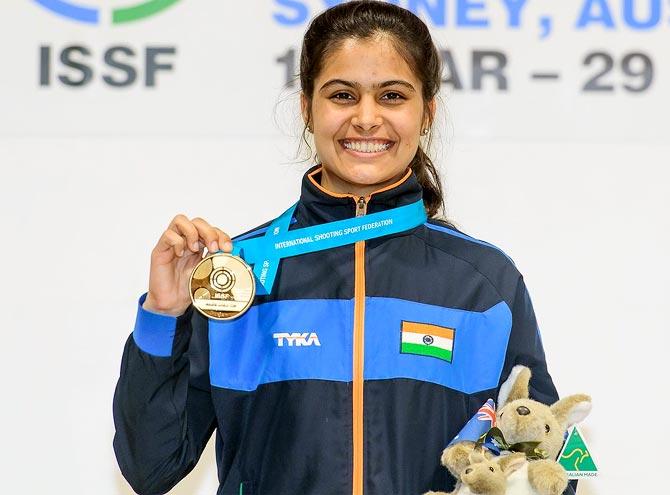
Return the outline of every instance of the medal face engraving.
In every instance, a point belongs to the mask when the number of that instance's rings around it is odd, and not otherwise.
[[[189,288],[192,301],[195,308],[208,318],[219,320],[228,320],[236,318],[242,314],[250,307],[255,295],[255,282],[253,272],[247,263],[239,257],[226,253],[216,253],[205,258],[198,263],[193,270],[189,282]]]

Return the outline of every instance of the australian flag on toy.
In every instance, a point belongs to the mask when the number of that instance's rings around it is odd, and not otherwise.
[[[447,447],[459,442],[466,441],[476,442],[481,436],[486,434],[491,428],[495,426],[496,420],[495,403],[493,399],[488,399],[482,407],[475,414],[447,446]],[[496,453],[500,450],[488,441],[483,445]]]

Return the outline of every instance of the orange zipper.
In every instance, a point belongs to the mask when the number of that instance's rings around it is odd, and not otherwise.
[[[364,365],[364,328],[365,306],[365,241],[357,241],[355,245],[355,268],[354,313],[353,360],[353,495],[363,495],[363,403],[364,379],[363,375]],[[367,206],[370,196],[358,198],[356,210],[356,217],[365,215],[367,211]]]
[[[355,245],[355,275],[354,298],[354,325],[353,348],[353,393],[352,398],[353,408],[353,460],[352,491],[353,495],[363,495],[364,491],[363,466],[364,457],[363,438],[364,427],[363,416],[364,376],[364,328],[365,306],[365,241],[357,241]],[[357,197],[356,205],[356,217],[362,216],[367,213],[367,204],[373,194],[377,194],[391,189],[399,185],[409,178],[412,172],[409,167],[401,179],[394,183],[373,192],[366,196]],[[351,194],[333,192],[326,189],[313,177],[323,169],[319,167],[308,175],[308,179],[319,189],[325,193],[334,197],[347,197],[356,198]]]

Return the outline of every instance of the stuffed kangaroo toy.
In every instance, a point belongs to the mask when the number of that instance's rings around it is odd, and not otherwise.
[[[511,473],[521,468],[526,462],[526,456],[522,453],[515,453],[507,456],[493,457],[488,456],[476,448],[469,455],[469,464],[462,472],[455,490],[449,494],[445,492],[428,492],[424,495],[471,495],[475,494],[506,495],[507,479]]]
[[[533,460],[529,460],[519,469],[511,473],[507,479],[506,495],[561,495],[567,486],[567,473],[555,460],[560,452],[567,429],[584,419],[591,410],[591,398],[583,393],[566,397],[549,406],[529,398],[530,369],[524,366],[515,366],[500,389],[498,401],[499,408],[496,414],[496,424],[504,438],[503,450],[524,450]],[[476,443],[469,441],[463,441],[449,446],[443,451],[441,462],[458,480],[471,461],[470,456]]]

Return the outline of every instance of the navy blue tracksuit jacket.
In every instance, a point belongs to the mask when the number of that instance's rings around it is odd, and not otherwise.
[[[114,448],[121,471],[137,494],[165,494],[193,468],[214,431],[220,495],[418,495],[428,490],[449,490],[454,481],[439,461],[443,449],[488,398],[497,398],[499,388],[514,365],[523,364],[532,368],[531,397],[550,404],[559,398],[547,369],[538,327],[524,279],[510,259],[498,248],[471,237],[438,220],[432,220],[404,232],[282,260],[271,295],[258,296],[246,314],[232,321],[209,320],[191,307],[182,316],[172,317],[144,311],[140,297],[135,328],[125,345],[113,407],[116,430]],[[319,164],[305,173],[291,230],[410,204],[422,198],[422,189],[411,170],[398,182],[365,198],[330,193],[321,187]],[[451,338],[451,353],[436,356],[411,353],[401,343],[403,332],[427,326]],[[269,222],[236,239],[264,235]]]

